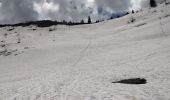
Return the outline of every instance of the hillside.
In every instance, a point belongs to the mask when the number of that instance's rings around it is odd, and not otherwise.
[[[170,85],[170,27],[170,5],[165,6],[160,4],[159,7],[150,9],[147,8],[140,12],[120,18],[95,24],[75,26],[69,26],[61,25],[42,28],[33,26],[33,25],[25,27],[4,27],[0,28],[0,100],[170,100]],[[145,78],[148,83],[139,85],[131,84],[111,83],[113,82],[131,78]],[[135,19],[133,23],[131,18]]]

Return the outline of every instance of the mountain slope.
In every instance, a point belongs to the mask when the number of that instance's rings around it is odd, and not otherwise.
[[[4,43],[8,53],[10,54],[5,54],[1,51],[0,62],[0,100],[169,100],[170,88],[169,86],[170,82],[170,36],[169,38],[170,32],[170,5],[166,6],[160,5],[159,7],[152,9],[146,9],[136,14],[125,16],[121,18],[92,25],[71,26],[54,26],[47,28],[39,28],[34,26],[24,27],[8,27],[0,28],[0,33],[1,45],[0,50],[4,52]],[[130,78],[144,78],[147,80],[147,84],[140,85],[114,84],[112,82]],[[135,23],[130,23],[132,16],[135,20]]]

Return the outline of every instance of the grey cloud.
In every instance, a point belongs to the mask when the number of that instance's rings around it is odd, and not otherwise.
[[[141,5],[141,7],[149,7],[149,4],[150,0],[142,0]],[[158,3],[161,3],[165,1],[166,0],[154,0]]]
[[[2,20],[0,22],[3,23],[13,23],[26,21],[33,20],[37,20],[37,16],[38,16],[37,12],[36,12],[32,9],[33,7],[32,2],[29,0],[2,0],[1,3],[2,3],[0,11],[0,17]]]
[[[95,4],[93,7],[86,6],[88,5],[88,2],[85,0],[48,0],[48,3],[52,2],[56,5],[59,5],[59,10],[55,12],[51,11],[48,11],[46,15],[47,18],[47,15],[50,19],[65,20],[69,21],[70,20],[77,21],[81,21],[79,20],[84,19],[93,13],[95,8]],[[41,1],[37,2],[41,4],[42,3]]]
[[[86,19],[89,15],[92,16],[92,19],[99,19],[106,18],[111,15],[115,12],[124,11],[128,10],[132,5],[130,1],[131,0],[94,0],[94,3],[89,3],[88,0],[0,0],[1,4],[0,11],[0,24],[9,23],[14,23],[28,21],[45,19],[58,20],[67,20],[67,21],[71,20],[75,21],[79,21],[82,19]],[[47,7],[44,7],[43,9],[42,5],[44,4],[44,1],[46,1]],[[52,10],[54,6],[55,8],[58,4],[59,8],[56,10]],[[35,8],[35,4],[37,4],[39,8]],[[51,9],[49,8],[52,7]]]
[[[63,19],[68,20],[79,21],[88,17],[89,15],[92,16],[93,19],[104,18],[109,16],[112,15],[113,12],[124,11],[128,9],[128,8],[132,6],[129,0],[95,0],[93,4],[92,5],[88,4],[88,1],[86,0],[48,0],[48,2],[52,2],[60,5],[60,7],[59,11],[54,13],[49,11],[47,16],[50,16],[51,19],[56,19],[61,20]],[[38,2],[41,3],[41,1]]]
[[[103,8],[107,7],[112,8],[112,9],[117,11],[124,10],[125,10],[131,6],[132,6],[130,2],[130,0],[96,0],[97,6],[100,6],[98,7],[102,6]]]

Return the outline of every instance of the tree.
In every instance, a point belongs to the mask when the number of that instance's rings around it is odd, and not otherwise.
[[[89,15],[88,20],[88,24],[91,24],[91,19]]]
[[[74,23],[70,21],[69,20],[68,25],[72,25]]]
[[[64,19],[62,23],[65,25],[67,24],[67,23]]]
[[[169,1],[165,0],[164,1],[166,6],[167,5],[169,4]]]
[[[156,7],[157,5],[155,0],[150,0],[150,7]]]
[[[114,19],[112,15],[110,18],[110,19]]]
[[[128,12],[125,14],[128,15],[130,13]]]
[[[134,11],[134,10],[132,10],[132,14],[136,13]]]
[[[18,41],[17,42],[17,43],[21,43],[20,34],[17,34]]]
[[[99,23],[101,21],[97,20],[96,23]]]
[[[81,23],[82,24],[84,24],[84,20],[82,18]]]

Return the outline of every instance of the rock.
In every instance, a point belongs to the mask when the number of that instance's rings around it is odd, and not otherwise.
[[[147,80],[143,78],[133,78],[129,79],[126,79],[114,82],[111,83],[116,83],[129,84],[146,84],[147,82]]]

